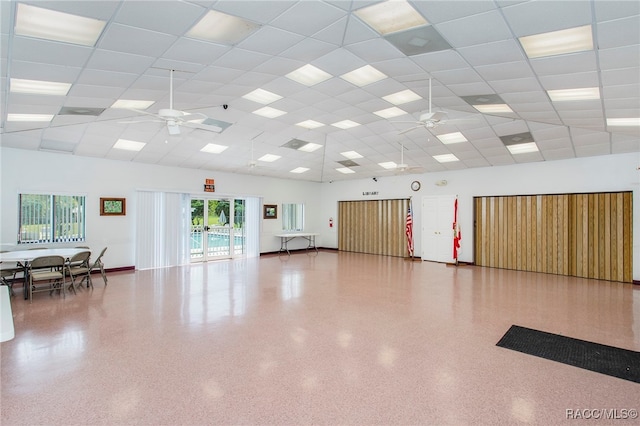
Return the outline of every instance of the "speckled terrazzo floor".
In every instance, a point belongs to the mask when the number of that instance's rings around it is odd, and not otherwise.
[[[354,425],[597,424],[593,420],[574,420],[576,410],[640,410],[640,385],[494,346],[513,324],[633,350],[640,350],[640,287],[626,284],[468,266],[458,267],[362,254],[321,251],[318,255],[265,256],[259,259],[222,261],[177,268],[109,274],[109,285],[105,287],[99,276],[94,277],[95,290],[84,289],[65,298],[41,292],[31,304],[19,297],[12,299],[16,338],[1,344],[1,425],[126,425],[267,425]],[[638,419],[598,420],[600,424],[638,424]]]

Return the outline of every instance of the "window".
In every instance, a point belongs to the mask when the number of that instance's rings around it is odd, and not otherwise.
[[[283,204],[282,209],[283,227],[283,231],[303,231],[304,227],[304,204]]]
[[[85,241],[85,196],[73,196],[46,194],[19,194],[19,225],[18,244],[72,242]]]

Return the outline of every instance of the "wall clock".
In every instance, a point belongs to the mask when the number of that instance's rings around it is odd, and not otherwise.
[[[419,181],[413,181],[411,184],[411,189],[414,191],[418,191],[421,187],[421,185]]]

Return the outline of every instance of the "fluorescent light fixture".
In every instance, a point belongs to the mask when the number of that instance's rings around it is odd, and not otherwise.
[[[227,146],[221,145],[210,143],[209,143],[200,150],[202,152],[217,154],[218,154],[224,151],[229,147]]]
[[[252,112],[255,114],[268,118],[275,118],[280,116],[286,114],[286,112],[270,107],[264,107]]]
[[[71,83],[65,83],[44,81],[28,80],[24,79],[10,78],[10,92],[15,93],[37,94],[66,96],[71,87]]]
[[[397,92],[383,97],[383,99],[395,105],[399,105],[421,99],[423,98],[411,90],[408,89],[403,91]]]
[[[440,163],[453,162],[459,161],[459,160],[455,155],[451,154],[445,154],[441,155],[437,155],[433,156],[434,159]]]
[[[397,168],[397,163],[390,161],[392,162],[386,162],[378,163],[378,165],[388,170]]]
[[[259,88],[241,97],[265,105],[281,99],[282,99],[282,96],[276,94],[263,89]]]
[[[360,126],[360,123],[355,122],[351,120],[345,120],[330,124],[335,127],[343,129],[347,129],[355,127]]]
[[[392,118],[403,115],[407,114],[407,112],[399,108],[395,107],[391,107],[386,109],[380,110],[373,113],[383,118]]]
[[[260,25],[243,19],[214,10],[210,10],[206,15],[187,32],[186,36],[202,40],[216,42],[229,45],[233,45],[239,42],[260,27]]]
[[[435,136],[444,144],[453,144],[457,143],[466,142],[468,141],[464,135],[460,132],[455,132],[451,133],[445,134]]]
[[[489,114],[512,113],[514,112],[508,105],[504,104],[489,104],[485,105],[473,105],[479,112]]]
[[[7,121],[18,122],[50,122],[54,118],[54,114],[26,114],[8,113],[7,116]]]
[[[281,158],[281,156],[272,154],[266,154],[259,158],[258,157],[258,161],[269,162],[273,162]]]
[[[584,26],[523,37],[519,38],[520,42],[528,57],[532,59],[542,57],[571,53],[589,50],[593,50],[592,30],[591,25]]]
[[[105,21],[69,14],[24,4],[25,3],[17,3],[15,30],[16,35],[70,43],[86,46],[94,46],[101,34],[106,24]]]
[[[345,157],[349,159],[355,159],[362,158],[364,157],[355,151],[347,151],[345,152],[341,152],[340,154]]]
[[[298,126],[303,127],[309,129],[315,129],[324,126],[325,124],[312,120],[308,120],[295,124]]]
[[[357,16],[382,35],[400,31],[415,27],[424,25],[428,23],[414,8],[405,1],[388,1],[379,3],[354,11]]]
[[[296,70],[286,74],[286,77],[297,82],[307,86],[312,86],[319,83],[329,79],[333,76],[332,75],[310,64],[308,64],[301,67]]]
[[[113,148],[122,150],[133,151],[141,151],[146,144],[142,142],[135,141],[123,139],[118,139],[116,143],[114,144]]]
[[[350,168],[344,167],[340,168],[336,168],[335,170],[341,173],[346,174],[355,173],[355,171]]]
[[[290,173],[303,173],[311,169],[304,167],[298,167],[290,171]]]
[[[530,142],[526,143],[509,145],[506,146],[512,155],[513,154],[521,154],[526,153],[537,152],[538,148],[535,142]]]
[[[595,100],[600,99],[600,93],[598,87],[594,87],[590,88],[566,89],[552,90],[548,90],[547,92],[551,100],[555,102],[558,101],[570,101],[591,100]]]
[[[341,75],[341,78],[359,87],[362,87],[367,85],[381,80],[387,78],[385,74],[376,69],[370,65],[366,65],[362,67],[347,73]]]
[[[309,143],[305,144],[297,149],[300,151],[309,152],[313,152],[322,147],[322,145],[313,143]]]
[[[640,117],[630,117],[628,118],[608,118],[607,121],[607,125],[610,126],[640,126]]]
[[[153,101],[139,100],[131,100],[119,99],[112,104],[110,108],[134,109],[141,110],[145,110],[155,103]]]

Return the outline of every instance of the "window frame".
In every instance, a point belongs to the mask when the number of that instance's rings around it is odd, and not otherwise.
[[[85,242],[87,226],[86,221],[87,196],[83,194],[77,194],[50,192],[25,191],[18,193],[18,231],[16,236],[18,245],[49,244],[56,244]],[[40,201],[47,211],[36,221],[28,221],[28,216],[34,217],[32,212],[25,213],[25,209],[33,208],[26,197],[34,197],[29,201],[33,204],[39,201],[35,197],[42,197]],[[30,232],[27,227],[32,228]]]

